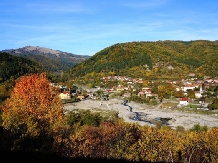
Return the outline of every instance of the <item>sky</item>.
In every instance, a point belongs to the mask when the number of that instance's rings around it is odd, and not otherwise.
[[[218,40],[218,0],[1,0],[0,5],[0,50],[21,48],[25,46],[39,46],[80,55],[87,55],[92,56],[101,50],[115,44],[136,41],[180,40],[186,41],[197,40],[209,40],[213,41]]]

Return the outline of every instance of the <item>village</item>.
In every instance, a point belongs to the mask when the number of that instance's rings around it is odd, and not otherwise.
[[[161,104],[161,108],[170,108],[177,109],[190,106],[191,107],[195,106],[195,110],[203,110],[205,111],[218,109],[216,105],[217,104],[213,105],[214,101],[216,102],[218,95],[218,78],[212,78],[205,76],[203,80],[199,80],[196,78],[194,73],[190,73],[187,79],[183,79],[178,81],[168,81],[170,80],[159,81],[158,85],[155,81],[150,81],[144,80],[140,78],[134,78],[123,76],[103,76],[101,82],[104,87],[96,86],[93,88],[88,88],[84,86],[76,86],[72,89],[65,87],[67,86],[57,85],[60,89],[60,93],[59,95],[62,100],[66,102],[76,102],[81,101],[86,99],[90,99],[102,101],[108,100],[115,97],[124,100],[150,104],[155,106],[156,105]],[[117,85],[111,86],[110,82],[117,83]],[[107,86],[110,85],[110,87]]]
[[[167,125],[174,129],[176,129],[179,125],[187,129],[191,129],[196,123],[202,126],[213,127],[218,126],[218,115],[216,102],[217,96],[218,79],[216,78],[212,79],[206,76],[204,80],[198,80],[194,78],[178,81],[163,81],[158,85],[156,86],[158,91],[154,93],[152,90],[155,90],[151,83],[156,81],[147,81],[135,78],[130,78],[123,76],[108,76],[102,78],[102,83],[106,84],[107,83],[117,81],[118,85],[111,87],[107,87],[103,88],[99,87],[89,89],[84,87],[83,88],[79,87],[73,93],[65,87],[60,94],[60,96],[63,101],[65,100],[76,99],[77,102],[69,103],[65,103],[65,110],[71,111],[81,109],[86,109],[99,112],[99,110],[115,111],[125,122],[133,123],[137,122],[141,125],[146,125],[155,126],[159,122],[163,125]],[[163,99],[159,98],[163,95]],[[170,94],[166,93],[173,92]]]

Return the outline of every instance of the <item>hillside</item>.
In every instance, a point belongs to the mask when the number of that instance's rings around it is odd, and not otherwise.
[[[106,48],[100,51],[93,56],[83,62],[72,68],[69,72],[71,74],[75,77],[80,76],[84,76],[90,73],[99,73],[103,75],[125,75],[133,77],[139,77],[151,79],[177,79],[182,78],[186,76],[190,73],[195,73],[196,76],[201,77],[205,75],[214,76],[218,76],[218,42],[215,41],[198,40],[194,41],[168,41],[146,42],[137,42],[119,43]]]
[[[19,56],[23,57],[38,63],[46,70],[52,72],[58,72],[65,71],[77,64],[80,63],[90,57],[88,56],[81,55],[77,55],[70,53],[64,52],[47,48],[35,46],[25,46],[25,47],[17,49],[2,50],[4,51],[2,52],[6,52],[12,55]]]
[[[27,59],[21,57],[17,57],[3,52],[4,53],[0,53],[0,83],[13,78],[14,79],[23,75],[25,75],[31,73],[41,72],[42,71],[42,67],[38,64],[34,62]]]
[[[15,80],[21,76],[33,73],[42,72],[44,72],[43,71],[42,67],[38,64],[25,58],[21,57],[14,56],[4,52],[0,52],[0,103],[6,99],[10,94],[10,90],[13,88]]]

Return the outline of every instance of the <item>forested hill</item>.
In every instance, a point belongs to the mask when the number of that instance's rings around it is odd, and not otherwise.
[[[88,56],[82,55],[78,55],[74,54],[51,49],[37,46],[24,46],[26,47],[15,49],[3,50],[3,52],[6,52],[15,56],[20,56],[28,59],[38,63],[47,71],[52,72],[60,72],[68,70],[75,65],[82,62],[88,58],[90,57]]]
[[[78,76],[84,76],[94,72],[99,73],[102,75],[124,75],[134,77],[141,77],[154,79],[155,78],[167,79],[182,78],[186,76],[190,73],[195,73],[197,77],[202,77],[205,75],[214,76],[218,76],[218,42],[214,41],[200,40],[194,41],[168,41],[146,42],[137,42],[119,43],[106,48],[100,51],[85,61],[72,68],[69,73],[75,77]]]
[[[11,55],[7,53],[1,52],[0,53],[0,83],[4,82],[10,79],[15,79],[23,75],[30,74],[28,73],[33,73],[42,72],[43,71],[41,66],[38,64],[34,62],[24,58]]]

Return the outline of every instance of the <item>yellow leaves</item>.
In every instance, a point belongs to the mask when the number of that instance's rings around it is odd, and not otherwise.
[[[56,140],[56,141],[61,143],[65,143],[67,149],[72,152],[67,156],[82,157],[124,159],[130,161],[164,162],[210,162],[214,163],[218,161],[218,128],[214,128],[206,132],[189,132],[191,131],[178,132],[172,129],[159,129],[147,126],[140,126],[121,122],[117,123],[104,122],[99,127],[85,126],[78,128],[74,133],[70,135],[69,140],[60,139],[60,141]]]
[[[151,71],[146,71],[145,73],[145,77],[147,77],[151,76]]]
[[[155,67],[153,71],[156,73],[159,71],[159,68],[156,67],[156,69]]]
[[[204,142],[206,151],[207,151],[209,152],[205,154],[205,158],[207,162],[218,162],[218,137],[217,139],[218,132],[218,128],[212,128],[211,130],[207,131],[206,135],[204,136],[206,137],[203,137]]]
[[[143,82],[143,86],[146,87],[148,87],[148,83],[149,85],[148,80],[144,80]]]
[[[8,91],[7,90],[7,86],[3,84],[0,84],[0,96],[5,97],[6,96]]]
[[[29,117],[27,120],[26,125],[27,123],[27,132],[24,134],[32,136],[35,137],[33,136],[38,136],[40,134],[40,130],[38,128],[38,123],[33,120],[32,117]]]

